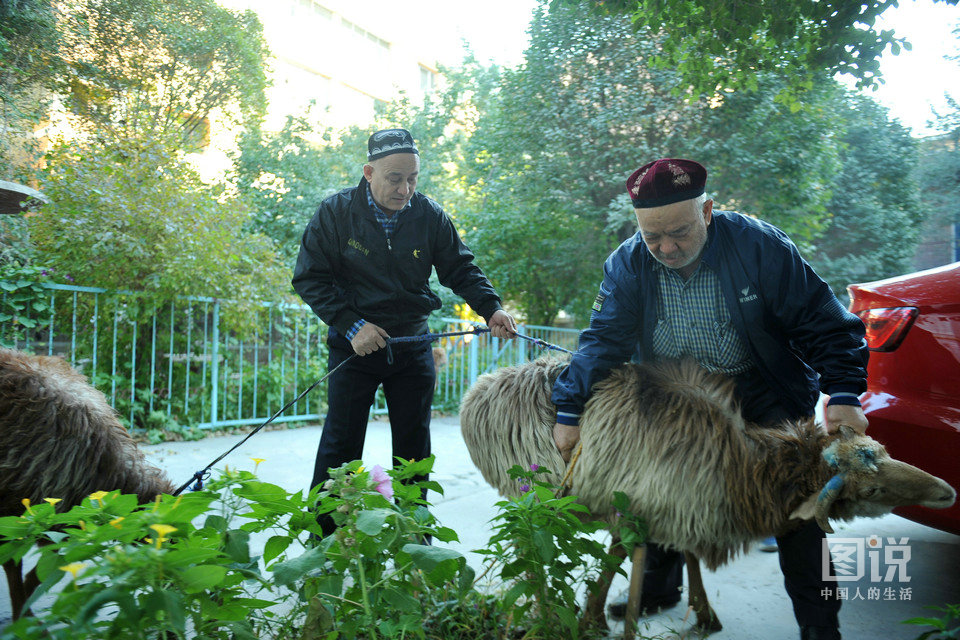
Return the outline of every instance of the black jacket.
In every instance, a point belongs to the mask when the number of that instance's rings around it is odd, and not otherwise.
[[[367,201],[367,180],[362,177],[358,187],[345,189],[323,201],[305,229],[292,281],[295,290],[323,321],[343,335],[360,318],[382,327],[392,336],[417,335],[426,332],[428,315],[441,307],[441,300],[427,285],[432,268],[436,267],[440,282],[465,299],[472,309],[487,320],[501,307],[500,300],[491,284],[474,262],[474,255],[463,243],[453,223],[436,202],[419,193],[414,194],[407,209],[401,213],[389,245],[384,231]]]

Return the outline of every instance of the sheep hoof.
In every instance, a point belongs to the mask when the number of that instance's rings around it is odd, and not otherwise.
[[[722,625],[715,613],[710,609],[706,615],[703,615],[698,613],[696,619],[696,628],[703,634],[707,634],[717,632],[722,630]]]

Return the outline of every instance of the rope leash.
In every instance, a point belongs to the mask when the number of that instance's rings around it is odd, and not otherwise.
[[[271,423],[293,405],[346,364],[358,356],[355,352],[281,408],[272,416],[248,434],[240,441],[201,470],[195,472],[191,478],[172,494],[178,496],[193,483],[192,490],[197,491],[202,490],[204,481],[210,476],[210,469],[217,463],[241,446],[262,429]],[[470,330],[440,333],[429,333],[416,336],[395,337],[387,339],[387,357],[388,363],[392,364],[393,360],[392,353],[390,349],[391,344],[435,341],[445,337],[450,337],[466,335],[477,335],[490,332],[490,328],[476,326]],[[570,354],[572,352],[557,345],[553,345],[542,340],[523,335],[517,332],[516,336],[533,343],[541,348],[557,350]],[[571,462],[567,474],[568,478],[573,466],[576,457]],[[579,457],[579,448],[576,455]]]
[[[570,479],[575,466],[581,454],[583,446],[582,440],[578,444],[577,448],[568,465],[567,470],[562,480],[555,493],[555,497],[558,497],[562,495],[567,487],[568,480]],[[572,489],[572,482],[570,486]]]
[[[210,476],[210,470],[213,466],[242,445],[254,435],[272,422],[291,406],[297,402],[342,367],[355,358],[358,354],[352,354],[288,403],[267,420],[252,431],[239,442],[209,464],[202,470],[195,472],[192,478],[185,483],[173,493],[174,497],[180,495],[191,483],[196,482],[191,490],[198,491],[203,488],[203,481]]]

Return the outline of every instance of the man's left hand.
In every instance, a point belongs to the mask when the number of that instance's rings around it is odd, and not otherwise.
[[[861,406],[839,405],[829,405],[825,407],[824,414],[827,432],[832,433],[836,432],[840,425],[845,425],[850,427],[860,434],[864,434],[868,425],[868,421]]]
[[[487,323],[488,328],[493,336],[498,338],[515,339],[517,331],[516,323],[511,315],[501,309],[497,311],[492,315]]]

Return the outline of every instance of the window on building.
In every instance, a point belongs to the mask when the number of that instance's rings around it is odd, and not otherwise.
[[[421,65],[420,68],[420,86],[421,90],[427,93],[435,91],[436,85],[436,74],[431,70]]]

